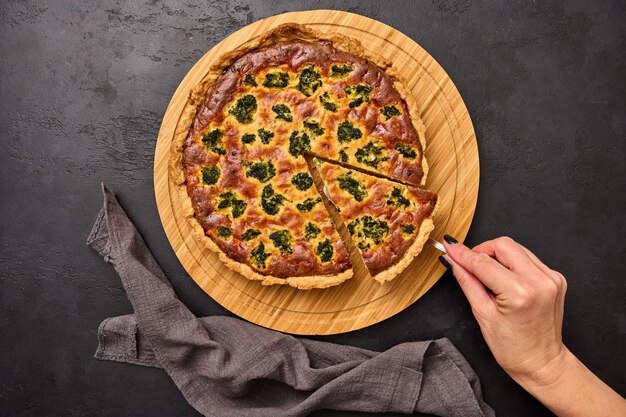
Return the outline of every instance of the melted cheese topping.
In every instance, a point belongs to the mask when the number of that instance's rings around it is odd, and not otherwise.
[[[328,163],[318,162],[318,169],[327,188],[329,198],[339,210],[342,219],[345,223],[368,268],[373,275],[392,266],[400,260],[416,238],[422,222],[432,214],[437,202],[437,196],[427,191],[414,187],[404,185]]]
[[[220,109],[209,109],[212,116],[204,120],[200,112],[185,144],[183,160],[188,192],[193,202],[196,215],[209,237],[232,259],[247,264],[260,273],[281,277],[335,274],[351,267],[348,255],[314,185],[299,190],[293,183],[296,174],[308,174],[308,168],[302,153],[308,152],[392,175],[397,171],[406,171],[405,166],[418,167],[421,179],[421,146],[414,136],[407,136],[408,126],[412,129],[406,104],[402,100],[380,104],[374,99],[378,85],[369,85],[351,71],[333,76],[333,65],[353,67],[349,61],[321,65],[304,64],[296,70],[287,65],[278,65],[252,72],[241,73],[231,89],[220,92],[229,96]],[[402,153],[395,146],[404,138],[414,138],[405,142]],[[302,78],[307,70],[313,83],[306,84]],[[264,142],[260,136],[268,131],[273,136]],[[287,116],[281,116],[284,105],[289,111]],[[271,87],[265,80],[281,85]]]

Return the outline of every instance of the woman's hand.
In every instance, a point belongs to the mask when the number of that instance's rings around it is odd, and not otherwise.
[[[549,268],[527,249],[510,238],[503,237],[485,242],[471,250],[447,235],[445,244],[454,274],[470,303],[485,340],[500,366],[516,380],[541,380],[543,384],[557,377],[566,352],[561,336],[564,301],[567,285],[563,275]]]
[[[583,417],[615,415],[626,416],[626,401],[591,372],[564,346],[561,335],[563,318],[564,301],[567,285],[563,275],[549,268],[527,249],[511,239],[504,237],[485,242],[470,249],[446,234],[444,238],[447,255],[440,257],[441,262],[452,271],[467,298],[484,337],[496,360],[512,378],[559,416]]]

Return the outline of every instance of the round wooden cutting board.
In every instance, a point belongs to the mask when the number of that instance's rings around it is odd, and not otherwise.
[[[248,280],[225,267],[215,254],[194,240],[191,229],[183,216],[175,186],[169,179],[167,170],[171,142],[190,90],[202,80],[214,60],[243,43],[282,23],[292,22],[309,25],[321,31],[342,33],[360,40],[365,48],[388,59],[404,77],[418,104],[426,127],[426,155],[430,168],[426,188],[439,194],[441,201],[432,237],[439,240],[445,232],[464,240],[471,222],[477,201],[479,177],[479,165],[477,143],[470,117],[459,93],[441,66],[413,40],[393,28],[375,20],[355,14],[331,10],[286,13],[267,18],[246,26],[224,39],[201,58],[188,73],[174,94],[164,116],[156,147],[154,177],[157,205],[166,234],[177,256],[190,275],[200,287],[225,308],[251,322],[280,331],[304,335],[342,333],[377,323],[401,311],[418,299],[435,284],[444,271],[438,260],[439,252],[428,245],[407,269],[393,281],[382,285],[373,280],[362,263],[356,264],[354,277],[338,286],[320,290],[299,290],[285,285],[263,286],[258,282]]]

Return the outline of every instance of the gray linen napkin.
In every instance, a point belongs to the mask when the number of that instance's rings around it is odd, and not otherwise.
[[[483,401],[479,380],[468,363],[448,339],[403,343],[381,353],[358,348],[294,337],[257,326],[239,319],[222,316],[196,318],[177,297],[170,284],[141,237],[113,194],[103,183],[104,203],[87,242],[107,262],[113,265],[119,275],[135,314],[106,319],[99,327],[99,345],[95,358],[164,368],[188,402],[205,416],[304,416],[317,409],[328,409],[373,412],[427,413],[439,416],[495,416],[494,411]]]

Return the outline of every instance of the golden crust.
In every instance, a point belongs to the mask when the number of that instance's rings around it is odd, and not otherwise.
[[[409,247],[404,256],[400,261],[386,270],[379,273],[373,277],[378,283],[382,284],[395,278],[409,266],[415,258],[420,254],[434,227],[433,218],[439,207],[439,201],[438,199],[433,211],[430,216],[423,221],[419,229],[418,234],[413,244]]]
[[[418,106],[412,95],[410,93],[403,78],[398,71],[392,67],[385,70],[391,77],[395,79],[394,86],[402,98],[406,103],[409,110],[410,119],[418,135],[422,148],[423,155],[421,161],[423,174],[420,185],[423,186],[425,185],[429,167],[425,155],[426,146],[425,135],[426,128],[421,118]]]
[[[221,56],[209,71],[201,83],[192,90],[179,120],[171,146],[169,165],[169,173],[170,179],[177,189],[183,211],[183,215],[191,226],[195,238],[212,251],[218,254],[221,261],[228,267],[249,279],[261,281],[263,285],[286,284],[300,289],[323,288],[339,284],[353,276],[353,272],[351,268],[338,274],[330,275],[294,277],[283,278],[260,274],[247,265],[233,260],[226,255],[211,238],[207,236],[201,224],[195,217],[191,199],[187,191],[182,164],[183,145],[205,93],[218,78],[224,69],[240,57],[255,49],[281,42],[296,40],[330,40],[336,49],[369,60],[387,72],[394,81],[394,86],[408,107],[411,121],[419,137],[424,152],[425,148],[425,129],[419,114],[419,110],[399,74],[386,59],[366,51],[359,41],[338,33],[324,33],[299,24],[289,23],[281,25]],[[425,237],[418,248],[419,239],[413,244],[409,263],[419,252],[424,244]],[[428,167],[425,157],[421,158],[423,175],[421,183],[425,183]],[[376,275],[378,282],[384,282],[392,269]],[[420,236],[427,236],[426,229],[429,223],[432,230],[432,219],[428,224],[426,220],[420,229]]]

